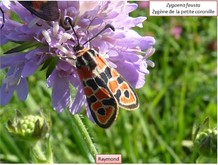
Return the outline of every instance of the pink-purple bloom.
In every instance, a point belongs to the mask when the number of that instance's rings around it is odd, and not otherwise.
[[[138,4],[139,8],[144,9],[149,8],[150,3],[148,2],[150,1],[138,1]]]
[[[12,51],[0,57],[1,62],[0,69],[9,69],[0,89],[1,98],[0,102],[4,107],[10,100],[15,90],[20,100],[25,100],[28,93],[28,87],[26,78],[36,72],[38,68],[51,58],[58,58],[57,62],[54,68],[47,78],[47,85],[52,88],[52,103],[55,110],[60,112],[69,107],[72,114],[76,114],[80,112],[84,104],[86,106],[88,118],[92,119],[86,100],[81,82],[77,73],[75,65],[72,60],[66,59],[76,59],[73,47],[77,45],[77,41],[72,29],[65,27],[63,22],[66,17],[70,17],[75,26],[75,30],[80,40],[80,43],[84,43],[102,29],[107,24],[114,25],[115,31],[107,30],[85,45],[85,47],[89,47],[94,49],[107,60],[109,64],[113,67],[135,88],[142,88],[145,82],[145,75],[149,74],[147,67],[149,65],[153,67],[154,63],[146,59],[154,52],[153,46],[155,42],[154,38],[150,36],[142,36],[132,29],[134,26],[142,27],[142,23],[147,17],[141,17],[133,18],[128,14],[137,8],[137,4],[124,1],[60,1],[58,4],[60,15],[60,20],[55,22],[47,22],[37,17],[24,8],[19,2],[11,3],[4,1],[0,5],[4,12],[5,16],[5,22],[4,27],[0,30],[1,34],[0,44],[3,45],[10,41],[15,42],[22,42],[23,45],[31,44],[37,47],[27,52],[20,52]],[[11,19],[10,15],[10,11],[14,12],[19,16],[22,21],[16,21]],[[70,94],[70,85],[74,86],[78,90],[76,95],[73,99]]]
[[[170,33],[177,39],[179,39],[181,37],[182,31],[182,27],[180,26],[176,26],[172,27],[172,28]]]

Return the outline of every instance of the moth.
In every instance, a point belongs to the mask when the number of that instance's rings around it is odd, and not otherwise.
[[[59,19],[59,15],[58,5],[57,1],[17,1],[33,14],[42,19],[48,21],[55,21]],[[0,28],[1,30],[3,27],[5,22],[5,18],[4,13],[1,7],[0,10],[2,14],[2,24]]]
[[[42,19],[48,21],[55,21],[59,19],[59,16],[58,5],[57,1],[19,1],[20,5],[21,4],[28,10],[33,14]]]
[[[137,96],[135,92],[131,86],[123,77],[123,76],[118,73],[116,69],[112,68],[103,57],[99,55],[100,54],[93,49],[83,47],[88,42],[89,42],[97,36],[104,31],[109,28],[115,30],[113,26],[108,24],[103,29],[90,39],[81,45],[80,45],[78,37],[74,29],[70,18],[69,17],[65,19],[68,21],[74,32],[77,40],[78,45],[73,48],[76,53],[76,68],[82,84],[88,105],[91,111],[91,114],[96,123],[102,128],[106,128],[110,127],[117,117],[119,109],[119,107],[129,110],[133,110],[139,108],[139,101]]]

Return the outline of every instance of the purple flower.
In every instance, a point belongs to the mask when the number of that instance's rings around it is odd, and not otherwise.
[[[139,1],[138,3],[137,1],[139,8],[144,9],[149,8],[149,1]]]
[[[179,39],[181,37],[182,31],[182,27],[180,26],[174,26],[171,30],[170,34],[171,33],[176,39]]]
[[[39,18],[32,14],[17,2],[13,3],[7,3],[4,0],[0,7],[4,10],[5,16],[5,23],[1,33],[1,45],[11,41],[17,41],[21,42],[25,45],[35,46],[36,48],[25,53],[21,52],[12,52],[0,57],[1,62],[0,69],[9,69],[5,79],[1,88],[1,105],[6,105],[11,99],[13,91],[16,90],[20,100],[25,100],[28,92],[26,78],[34,73],[40,65],[44,64],[51,59],[57,58],[57,62],[55,63],[55,67],[49,75],[47,79],[47,85],[52,88],[52,103],[55,110],[61,112],[68,106],[72,114],[76,114],[80,112],[83,105],[86,106],[88,116],[93,122],[86,100],[81,82],[77,73],[74,60],[77,57],[72,48],[78,44],[74,32],[63,24],[66,17],[70,17],[75,26],[75,31],[79,38],[80,43],[84,43],[102,29],[107,24],[112,24],[116,28],[114,32],[109,29],[99,35],[89,43],[84,46],[97,50],[100,55],[104,57],[112,67],[116,68],[119,73],[135,88],[142,88],[145,82],[145,75],[149,74],[147,66],[155,66],[152,61],[146,59],[153,54],[154,50],[153,46],[155,42],[155,38],[148,36],[141,36],[131,28],[138,26],[142,28],[142,23],[147,17],[141,17],[133,18],[129,16],[129,13],[137,8],[137,4],[129,3],[122,1],[70,1],[66,2],[60,1],[58,4],[60,15],[60,20],[56,22],[47,22]],[[9,11],[13,11],[23,20],[18,22],[11,19]],[[76,96],[71,99],[70,90],[70,85],[74,86],[77,90]]]

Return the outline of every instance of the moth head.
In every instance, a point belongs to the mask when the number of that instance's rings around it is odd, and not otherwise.
[[[114,31],[115,31],[115,28],[110,24],[104,25],[106,26],[91,38],[86,41],[81,45],[79,42],[79,37],[78,37],[76,32],[75,31],[74,27],[72,23],[72,21],[70,17],[66,17],[65,19],[65,23],[69,23],[69,24],[71,27],[73,31],[76,38],[77,43],[76,47],[75,45],[73,49],[74,49],[75,52],[76,50],[76,52],[83,49],[85,44],[86,44],[95,38],[100,34],[105,31],[105,30],[109,28]]]

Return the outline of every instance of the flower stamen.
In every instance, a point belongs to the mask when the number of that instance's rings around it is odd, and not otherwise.
[[[64,33],[61,37],[58,43],[61,45],[63,43],[72,38],[72,36],[68,33]]]
[[[43,29],[42,33],[47,43],[51,43],[51,39],[49,34],[48,31],[44,30]]]
[[[54,36],[57,36],[59,29],[59,23],[58,22],[54,22],[53,27],[53,32]]]

